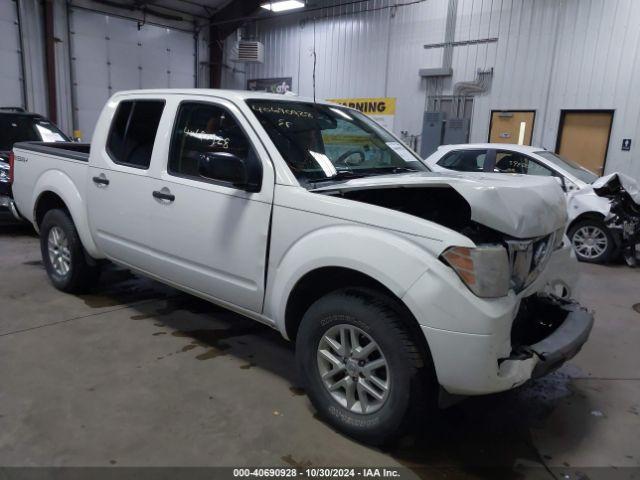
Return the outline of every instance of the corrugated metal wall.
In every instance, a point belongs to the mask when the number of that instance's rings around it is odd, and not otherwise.
[[[23,67],[22,69],[20,31],[19,24],[18,7],[15,1],[5,1],[0,3],[0,66],[0,106],[24,106]]]
[[[499,37],[498,42],[454,47],[452,60],[453,78],[442,79],[437,93],[451,94],[454,83],[473,80],[478,69],[494,68],[494,76],[490,92],[475,99],[471,135],[471,141],[487,141],[491,109],[524,109],[537,111],[532,143],[555,150],[561,109],[609,109],[616,110],[605,172],[624,171],[640,180],[640,159],[636,158],[640,142],[640,98],[633,89],[640,83],[640,3],[636,0],[458,0],[455,41]],[[444,41],[448,0],[429,0],[420,2],[398,1],[410,5],[387,8],[387,0],[371,0],[357,4],[256,22],[255,36],[265,44],[265,64],[234,64],[227,59],[224,86],[244,89],[248,78],[292,76],[294,90],[303,95],[312,95],[314,28],[316,53],[316,94],[318,98],[361,96],[392,96],[397,98],[396,130],[419,135],[426,100],[425,83],[418,75],[419,68],[441,67],[443,48],[425,49],[423,45]],[[633,138],[632,152],[621,152],[622,138]]]

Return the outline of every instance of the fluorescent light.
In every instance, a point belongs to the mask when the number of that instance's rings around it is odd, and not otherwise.
[[[275,12],[280,12],[294,9],[303,8],[305,5],[303,1],[295,0],[278,0],[280,1],[267,2],[262,4],[260,7]]]

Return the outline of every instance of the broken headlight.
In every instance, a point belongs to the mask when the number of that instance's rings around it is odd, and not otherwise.
[[[443,260],[454,270],[469,289],[479,297],[488,298],[501,297],[507,295],[510,285],[510,271],[509,260],[506,249],[500,245],[488,245],[474,248],[462,247],[451,247],[442,254]]]
[[[488,298],[504,297],[512,287],[516,293],[521,291],[535,281],[543,270],[555,249],[562,245],[562,229],[550,235],[528,240],[505,240],[506,248],[502,245],[481,245],[475,248],[463,247],[451,247],[442,254],[442,259],[454,270],[469,289],[479,297]]]

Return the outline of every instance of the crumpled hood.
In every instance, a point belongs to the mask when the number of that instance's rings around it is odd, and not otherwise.
[[[311,190],[315,192],[332,191],[349,191],[369,189],[432,187],[450,186],[466,199],[471,208],[471,219],[478,223],[516,238],[530,238],[549,234],[556,230],[565,226],[567,218],[565,197],[559,184],[550,177],[541,177],[505,174],[480,174],[469,176],[453,173],[418,172],[412,173],[364,177]]]
[[[601,177],[592,184],[592,188],[597,192],[598,190],[603,189],[612,183],[619,182],[620,184],[633,200],[636,204],[640,205],[640,187],[634,178],[619,172],[614,172],[614,173]]]

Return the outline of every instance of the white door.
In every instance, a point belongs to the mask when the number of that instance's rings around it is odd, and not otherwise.
[[[205,101],[195,98],[173,105],[177,112],[174,130],[167,142],[167,155],[159,168],[155,191],[157,196],[150,211],[150,220],[153,232],[148,242],[149,248],[156,252],[154,265],[150,271],[172,282],[213,298],[259,313],[262,308],[268,239],[274,184],[273,168],[264,149],[247,121],[233,104],[225,101]],[[224,176],[203,177],[199,165],[201,157],[214,154],[232,155],[244,162],[254,171],[261,170],[260,191],[252,193],[225,180]]]
[[[153,191],[155,180],[149,171],[156,134],[165,104],[163,99],[123,101],[116,107],[105,148],[91,152],[92,159],[86,188],[90,214],[89,221],[93,237],[101,251],[112,260],[140,269],[146,270],[149,265],[149,257],[153,255],[148,248],[150,222],[149,213],[154,205]]]

